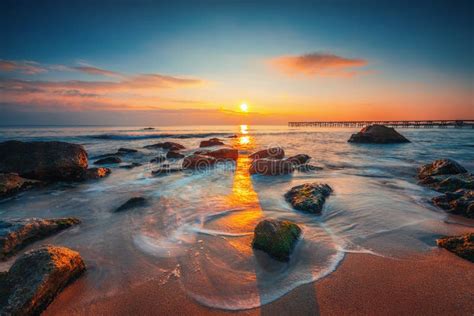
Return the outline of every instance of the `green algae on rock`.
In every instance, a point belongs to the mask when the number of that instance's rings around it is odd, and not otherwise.
[[[333,191],[331,187],[326,184],[314,183],[307,183],[294,187],[285,194],[286,201],[290,203],[295,209],[306,212],[319,214],[321,212],[326,199],[331,193]]]

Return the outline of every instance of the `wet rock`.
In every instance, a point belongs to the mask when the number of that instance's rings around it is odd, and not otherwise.
[[[265,158],[279,159],[283,159],[285,155],[285,153],[283,149],[279,147],[273,147],[263,150],[261,150],[250,155],[249,156],[250,159],[255,159],[253,160]]]
[[[465,168],[455,161],[450,159],[440,159],[428,164],[424,165],[419,169],[418,174],[418,178],[423,179],[429,177],[443,175],[451,175],[465,173],[468,171]]]
[[[200,142],[200,146],[198,147],[208,147],[224,145],[224,144],[220,139],[216,138],[211,138],[211,139],[203,141]]]
[[[127,169],[132,169],[136,167],[142,166],[142,164],[140,163],[134,162],[132,163],[120,166],[120,168]]]
[[[230,135],[225,138],[238,138],[239,136],[235,134],[231,135]]]
[[[43,219],[34,218],[17,220],[0,221],[0,260],[3,260],[12,255],[27,245],[33,242],[51,235],[65,229],[77,224],[81,222],[76,218],[71,218]]]
[[[196,152],[196,153],[209,156],[215,158],[219,160],[231,160],[235,161],[239,158],[238,157],[239,154],[237,149],[227,148],[217,149],[219,150],[209,151],[200,151]]]
[[[150,163],[160,163],[166,160],[166,157],[162,155],[158,156],[150,160]]]
[[[155,128],[151,127],[147,127],[142,130],[155,130]]]
[[[451,192],[455,191],[459,189],[474,189],[474,175],[466,173],[465,174],[461,174],[444,177],[443,176],[437,177],[433,177],[435,180],[435,182],[428,185],[429,186],[437,191],[442,192]]]
[[[383,125],[370,125],[361,129],[361,131],[357,133],[352,135],[348,141],[354,143],[373,143],[378,144],[401,143],[406,143],[410,141],[393,129],[395,128],[390,128]]]
[[[126,148],[119,148],[117,152],[118,153],[122,154],[137,153],[138,151],[138,150]]]
[[[108,176],[111,172],[111,171],[109,168],[101,167],[98,168],[90,168],[84,171],[84,173],[82,177],[82,180],[90,180],[99,179]]]
[[[170,150],[172,151],[168,151],[166,155],[166,158],[171,159],[181,159],[185,157],[186,156],[176,151]]]
[[[474,263],[474,233],[469,233],[462,235],[458,236],[454,236],[441,238],[436,241],[438,246],[444,248],[457,255]]]
[[[164,166],[162,167],[152,171],[152,175],[156,176],[167,175],[169,174],[183,171],[183,169],[181,168],[175,168],[167,166]]]
[[[474,218],[474,190],[465,190],[461,189],[454,192],[448,192],[441,196],[433,197],[432,201],[434,204],[450,213],[463,216],[470,218]]]
[[[151,149],[155,149],[159,148],[171,150],[179,150],[184,149],[186,148],[182,145],[178,143],[172,142],[161,142],[163,143],[158,143],[150,145],[144,146],[144,148]]]
[[[104,158],[98,160],[93,163],[99,165],[104,164],[114,164],[121,163],[122,161],[119,157],[115,156],[112,156]]]
[[[301,172],[308,172],[313,171],[324,170],[322,169],[324,168],[309,164],[304,164],[297,166],[296,169]]]
[[[52,181],[53,180],[73,180],[81,176],[84,171],[88,166],[88,156],[83,146],[64,142],[32,142],[8,141],[0,143],[0,173],[16,173],[22,177],[31,179]]]
[[[147,200],[146,198],[140,196],[136,196],[131,198],[126,202],[116,209],[114,212],[120,212],[135,208],[146,206],[148,201]]]
[[[11,196],[22,191],[41,185],[42,183],[41,181],[26,179],[21,177],[15,173],[8,173],[4,174],[0,174],[0,198],[5,197]]]
[[[304,154],[297,154],[299,155],[292,156],[286,159],[290,162],[293,163],[294,166],[298,166],[306,163],[312,158],[308,155]]]
[[[202,171],[207,170],[216,164],[216,159],[212,157],[203,155],[199,155],[193,154],[193,155],[185,157],[182,164],[183,169],[201,170]]]
[[[306,212],[320,214],[326,199],[331,193],[332,189],[329,185],[325,184],[315,183],[307,183],[302,185],[296,186],[286,193],[284,197],[295,209]]]
[[[84,262],[79,253],[68,248],[53,246],[42,246],[42,247],[25,253],[16,260],[8,272],[3,274],[0,280],[0,315],[39,315],[54,299],[65,287],[79,277],[86,269]]]
[[[280,261],[287,261],[290,259],[290,255],[294,248],[301,234],[301,230],[298,225],[289,221],[283,221],[270,219],[261,221],[256,227],[254,231],[254,236],[252,246],[256,249],[262,250],[264,251],[274,258]]]
[[[256,174],[271,176],[284,175],[292,173],[294,171],[294,167],[292,163],[286,160],[276,159],[269,159],[265,158],[261,159],[253,160],[249,168],[249,172],[251,175]]]

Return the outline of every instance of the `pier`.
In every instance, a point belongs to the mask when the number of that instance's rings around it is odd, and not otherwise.
[[[380,121],[318,121],[296,122],[288,122],[288,127],[362,127],[375,124],[384,125],[389,127],[406,128],[474,128],[474,119],[472,120],[402,120]]]

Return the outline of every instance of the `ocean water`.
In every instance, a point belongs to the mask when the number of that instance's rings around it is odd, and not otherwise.
[[[347,253],[384,257],[394,260],[402,260],[411,254],[425,252],[435,247],[435,239],[440,235],[474,231],[474,222],[454,216],[450,216],[428,203],[437,193],[416,185],[416,167],[439,158],[453,158],[474,173],[474,129],[399,129],[412,142],[407,144],[381,145],[350,144],[346,141],[357,129],[317,128],[300,129],[283,126],[219,126],[215,127],[158,127],[154,130],[145,130],[141,127],[82,127],[0,128],[0,140],[57,140],[83,144],[91,157],[116,151],[120,147],[139,149],[138,153],[123,156],[124,163],[141,162],[143,166],[128,170],[111,166],[112,174],[105,179],[74,184],[61,183],[45,188],[30,191],[0,202],[0,219],[39,217],[43,218],[73,216],[82,219],[82,224],[35,244],[48,243],[68,246],[80,252],[89,268],[87,274],[77,282],[84,289],[74,303],[84,307],[103,296],[115,295],[153,279],[158,286],[176,279],[189,296],[207,306],[232,310],[247,309],[271,302],[300,285],[317,280],[335,271]],[[161,151],[144,149],[145,145],[166,141],[176,141],[186,146],[184,153],[191,153],[198,149],[199,141],[220,136],[228,145],[239,149],[240,157],[237,164],[220,165],[204,172],[188,172],[157,176],[150,174],[160,165],[147,163]],[[295,221],[303,228],[303,235],[288,263],[276,262],[260,251],[251,248],[254,226],[265,217]],[[304,152],[312,157],[311,163],[324,169],[277,177],[249,176],[247,154],[270,146],[281,146],[288,156]],[[290,188],[306,182],[328,183],[335,191],[327,200],[321,216],[294,211],[283,196]],[[147,197],[150,202],[148,206],[119,213],[112,211],[136,194]],[[13,258],[0,266],[4,270],[13,262]],[[179,166],[180,160],[165,163]],[[225,138],[236,133],[238,138]]]

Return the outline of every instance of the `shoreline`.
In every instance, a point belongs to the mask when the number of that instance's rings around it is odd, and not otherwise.
[[[185,292],[177,278],[163,285],[156,281],[148,281],[119,294],[106,297],[97,297],[93,302],[81,302],[81,291],[85,289],[85,278],[66,288],[45,311],[43,315],[128,314],[159,314],[226,315],[256,315],[295,314],[304,315],[385,314],[389,315],[410,314],[443,314],[472,315],[474,311],[474,271],[469,261],[460,258],[443,249],[436,248],[424,253],[411,255],[402,259],[389,259],[366,254],[347,254],[336,270],[320,280],[300,286],[273,302],[254,309],[235,311],[231,311],[212,308],[202,305],[191,298]]]

